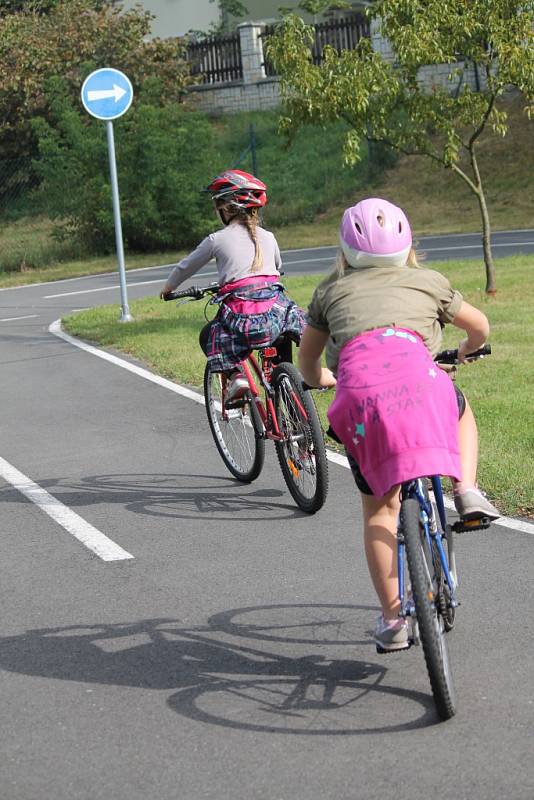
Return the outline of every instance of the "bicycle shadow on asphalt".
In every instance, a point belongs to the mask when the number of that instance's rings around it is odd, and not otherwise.
[[[258,488],[250,484],[244,484],[230,477],[217,475],[199,475],[183,473],[169,474],[112,474],[87,476],[74,483],[71,479],[41,480],[40,485],[69,507],[78,508],[93,505],[117,504],[134,513],[173,519],[199,519],[199,514],[211,520],[224,520],[233,519],[256,522],[259,515],[268,515],[269,519],[290,519],[310,516],[294,506],[287,491],[270,487]],[[0,495],[6,499],[12,494],[11,502],[26,502],[23,497],[8,486],[0,491]],[[190,486],[183,486],[186,481]]]
[[[365,657],[375,650],[365,631],[376,609],[368,606],[294,604],[233,609],[212,616],[206,625],[187,626],[176,619],[149,619],[136,622],[37,629],[0,639],[0,670],[79,683],[174,691],[167,699],[167,706],[178,714],[198,722],[247,731],[301,735],[363,735],[402,732],[439,724],[431,695],[402,685],[411,682],[414,666],[410,653],[387,657],[394,660],[408,658],[404,670],[394,669],[392,683],[387,681],[391,662],[375,661]],[[254,645],[253,640],[278,641],[277,652]],[[418,670],[425,670],[421,659]]]

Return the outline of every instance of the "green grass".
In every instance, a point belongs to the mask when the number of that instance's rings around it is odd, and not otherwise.
[[[534,384],[534,335],[532,323],[532,308],[534,304],[533,257],[520,256],[499,261],[499,292],[495,298],[487,298],[483,291],[483,269],[480,263],[469,260],[431,265],[448,276],[468,301],[482,309],[490,319],[493,356],[461,370],[459,384],[464,389],[477,417],[480,433],[480,462],[479,477],[481,485],[507,514],[534,516],[534,429],[532,425],[531,388]],[[131,310],[136,322],[129,324],[119,323],[119,306],[109,306],[74,314],[64,320],[65,328],[76,336],[125,352],[145,362],[159,374],[199,389],[201,385],[205,359],[198,346],[198,333],[204,321],[204,303],[188,303],[177,308],[174,303],[162,303],[156,297],[132,302]],[[304,308],[321,276],[288,278],[284,281],[290,294]],[[446,346],[454,346],[461,338],[459,330],[448,325],[445,340]],[[315,396],[323,419],[331,397],[321,394]]]

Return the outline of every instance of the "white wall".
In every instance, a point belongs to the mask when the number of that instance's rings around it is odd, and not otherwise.
[[[127,10],[131,9],[140,4],[148,11],[155,15],[152,26],[152,35],[163,38],[173,36],[180,36],[191,30],[207,30],[213,22],[217,22],[219,18],[218,6],[216,2],[209,2],[209,0],[139,0],[123,0],[122,5]]]

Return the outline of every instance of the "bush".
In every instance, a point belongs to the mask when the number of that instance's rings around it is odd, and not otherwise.
[[[212,178],[214,161],[212,128],[202,115],[185,111],[178,105],[158,107],[140,103],[114,124],[124,247],[139,252],[185,247],[195,243],[214,226],[211,208],[198,190]],[[90,253],[109,253],[116,247],[105,123],[83,117],[61,96],[57,82],[53,89],[54,126],[42,119],[35,120],[34,127],[38,139],[40,157],[34,166],[41,180],[40,193],[50,215],[57,223],[56,236],[73,238]]]

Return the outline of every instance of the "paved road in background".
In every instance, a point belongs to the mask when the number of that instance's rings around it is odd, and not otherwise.
[[[446,800],[532,800],[533,678],[531,664],[532,619],[523,611],[532,586],[533,535],[494,525],[488,532],[458,538],[462,607],[450,643],[458,697],[459,715],[447,724],[437,724],[421,651],[379,658],[369,636],[377,611],[364,560],[358,500],[349,471],[330,463],[331,490],[324,510],[311,518],[297,511],[281,479],[273,448],[268,448],[265,470],[253,485],[239,485],[228,476],[212,443],[201,405],[77,348],[49,333],[49,324],[73,310],[119,300],[114,274],[1,291],[0,477],[0,687],[4,719],[0,736],[0,796],[6,800],[148,800],[354,800],[417,800],[438,794]],[[66,529],[102,534],[128,556],[104,562]],[[128,274],[129,299],[155,293],[169,269],[136,271]],[[286,268],[309,268],[323,250],[285,253]],[[55,521],[32,501],[58,513]]]

